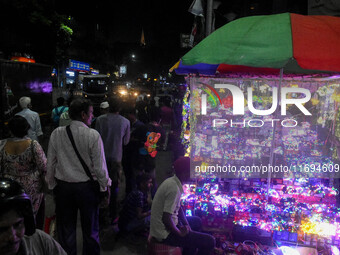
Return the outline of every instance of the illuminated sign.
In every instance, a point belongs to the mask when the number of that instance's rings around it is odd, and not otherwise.
[[[66,75],[70,77],[74,77],[75,76],[75,72],[71,71],[66,71]]]
[[[10,58],[12,59],[10,60],[21,62],[35,63],[35,60],[31,58],[22,57],[18,56],[14,56]]]
[[[90,71],[90,64],[88,63],[78,61],[74,60],[69,60],[69,67],[72,69],[84,71]]]
[[[99,70],[95,69],[91,69],[91,74],[96,75],[100,74],[99,73]]]
[[[281,88],[281,115],[286,115],[286,106],[289,104],[294,104],[305,115],[313,115],[302,105],[311,99],[311,94],[309,90],[304,88],[296,88]],[[232,104],[233,108],[233,115],[244,115],[244,106],[245,98],[242,90],[235,85],[227,84],[215,84],[215,88],[220,89],[227,89],[230,91],[233,98]],[[278,89],[274,87],[273,89],[272,102],[272,107],[267,110],[261,110],[255,109],[253,102],[253,90],[252,86],[247,88],[248,94],[248,108],[251,113],[258,115],[269,115],[273,113],[276,109],[278,104]],[[201,107],[202,115],[206,115],[207,109],[207,95],[202,93],[201,99],[202,105]],[[303,98],[296,98],[288,99],[287,96],[288,93],[300,93],[306,96]],[[222,102],[218,94],[215,89],[207,85],[217,97],[222,105]]]
[[[119,71],[120,74],[126,74],[127,72],[127,66],[125,65],[121,65]]]

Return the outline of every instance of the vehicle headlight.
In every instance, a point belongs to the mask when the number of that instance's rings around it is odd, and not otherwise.
[[[118,92],[122,95],[126,95],[127,93],[127,91],[126,90],[122,90]]]

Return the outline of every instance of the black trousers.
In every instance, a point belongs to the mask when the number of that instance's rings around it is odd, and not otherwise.
[[[35,215],[36,223],[36,228],[41,229],[39,230],[43,230],[44,226],[45,216],[45,195],[42,200],[36,216]]]
[[[110,202],[109,207],[109,216],[113,221],[118,215],[119,209],[118,201],[117,201],[119,189],[118,185],[120,180],[120,172],[122,172],[122,166],[121,162],[111,161],[112,160],[107,160],[107,164],[108,172],[109,176],[112,181],[111,190]]]
[[[58,181],[58,184],[54,191],[56,202],[56,216],[58,240],[68,255],[77,255],[77,241],[76,237],[77,215],[79,210],[80,214],[83,239],[83,255],[100,255],[99,234],[99,190],[96,190],[91,182],[74,183],[70,183],[62,181]]]
[[[178,246],[183,248],[183,255],[190,255],[194,254],[199,255],[210,255],[213,250],[215,246],[215,240],[213,236],[204,233],[198,232],[201,228],[201,222],[199,218],[195,216],[191,217],[187,217],[188,222],[192,230],[185,237],[181,237],[175,234],[171,233],[169,235],[162,243],[167,244],[173,246]]]

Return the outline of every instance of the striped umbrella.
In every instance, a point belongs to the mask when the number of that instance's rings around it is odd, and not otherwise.
[[[231,22],[220,28],[203,40],[186,54],[182,58],[173,68],[177,74],[185,74],[196,73],[206,75],[215,75],[219,73],[239,72],[243,72],[271,74],[278,74],[281,68],[286,73],[340,72],[340,18],[331,16],[307,16],[289,13],[282,14],[245,17]]]

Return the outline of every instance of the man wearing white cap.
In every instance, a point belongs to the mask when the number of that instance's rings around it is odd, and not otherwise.
[[[111,190],[111,196],[109,210],[109,216],[106,220],[114,221],[115,217],[118,216],[118,182],[122,183],[124,177],[122,170],[122,164],[121,164],[123,152],[123,146],[128,144],[130,139],[130,124],[129,120],[119,114],[120,106],[117,98],[110,98],[108,105],[109,112],[100,116],[96,119],[95,128],[101,136],[103,141],[106,161],[109,174],[112,181]]]
[[[19,115],[25,118],[28,122],[31,127],[28,131],[28,137],[29,137],[33,140],[37,140],[38,142],[38,137],[42,136],[43,134],[41,126],[40,118],[38,113],[29,109],[32,107],[31,102],[31,98],[29,97],[21,97],[19,100],[20,107],[23,109],[15,115]]]
[[[106,114],[109,112],[109,103],[106,101],[105,101],[101,103],[100,106],[100,113],[101,115]]]
[[[98,117],[94,117],[93,122],[92,120],[91,128],[94,128],[95,130],[97,119],[99,119],[97,118],[101,116],[109,113],[109,103],[107,101],[103,101],[100,105],[100,114]]]

